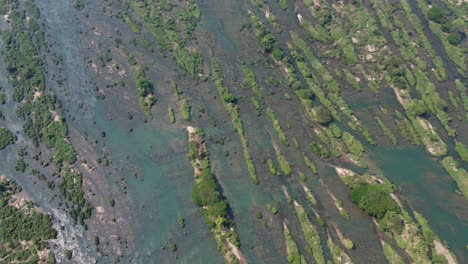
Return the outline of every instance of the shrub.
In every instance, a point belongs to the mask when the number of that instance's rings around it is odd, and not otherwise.
[[[434,4],[427,12],[427,18],[432,21],[436,23],[441,24],[445,23],[447,19],[446,17],[448,14],[447,12],[442,6]]]
[[[326,108],[322,106],[318,106],[313,108],[313,120],[323,125],[326,125],[332,121],[333,119],[330,113]]]
[[[1,150],[5,149],[8,145],[13,144],[15,141],[15,136],[8,130],[4,128],[0,128],[0,150]]]
[[[462,40],[461,36],[459,32],[453,32],[455,33],[450,33],[447,38],[447,41],[452,45],[456,46],[460,44]]]
[[[227,92],[222,95],[222,97],[223,101],[227,103],[234,103],[236,102],[236,98],[235,97],[232,93],[228,92]]]
[[[463,162],[468,163],[468,148],[465,147],[464,144],[458,141],[456,141],[455,149],[458,154],[462,160]]]
[[[364,184],[366,185],[361,185],[352,190],[350,193],[351,200],[367,213],[368,215],[376,217],[379,219],[382,219],[388,211],[394,211],[398,212],[399,208],[397,204],[391,197],[386,189],[380,185],[372,184]]]

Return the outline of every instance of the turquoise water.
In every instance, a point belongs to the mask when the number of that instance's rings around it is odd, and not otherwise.
[[[194,206],[191,200],[191,192],[193,184],[193,169],[186,156],[187,141],[185,130],[180,128],[168,129],[152,124],[137,125],[132,133],[128,132],[128,127],[118,122],[109,121],[104,114],[105,109],[97,109],[96,123],[106,131],[113,131],[107,135],[106,144],[114,163],[120,164],[122,175],[128,184],[128,191],[135,203],[136,227],[136,251],[133,257],[143,263],[154,259],[164,263],[172,263],[176,258],[179,263],[215,263],[222,262],[222,258],[216,249],[216,243],[209,233],[199,209]],[[177,252],[170,254],[168,249],[162,252],[161,248],[169,241],[176,243],[178,248]],[[181,229],[178,225],[178,217],[184,217],[186,224],[186,229]],[[114,181],[110,175],[109,182]]]
[[[94,117],[80,120],[81,131],[91,131],[97,135],[101,131],[107,131],[105,142],[113,165],[126,180],[135,218],[134,227],[136,252],[127,257],[142,263],[223,263],[222,258],[199,210],[192,204],[193,169],[186,156],[187,140],[184,127],[179,120],[174,126],[169,126],[164,116],[167,106],[171,92],[165,83],[158,79],[156,86],[161,99],[155,107],[155,118],[144,124],[142,120],[128,121],[125,114],[129,109],[133,110],[139,107],[135,101],[130,105],[116,95],[110,95],[106,101],[97,105],[92,93],[88,93],[88,87],[85,63],[75,61],[79,54],[77,30],[66,15],[70,13],[70,4],[59,0],[55,6],[47,7],[45,2],[39,5],[49,10],[47,17],[49,23],[57,34],[68,69],[68,83],[73,87],[70,98],[76,98],[89,104],[89,113],[95,113]],[[252,184],[246,169],[238,136],[233,130],[218,99],[206,106],[208,113],[216,117],[219,124],[217,128],[210,128],[207,121],[194,118],[193,125],[202,127],[208,135],[231,138],[231,142],[221,145],[210,142],[208,146],[211,156],[213,170],[231,206],[242,246],[241,250],[251,263],[284,263],[286,258],[281,226],[283,219],[288,219],[293,234],[303,253],[305,244],[298,223],[291,207],[286,203],[280,187],[282,183],[288,187],[292,195],[313,215],[298,183],[297,176],[273,178],[266,167],[258,162],[261,156],[272,154],[271,140],[278,142],[275,135],[266,131],[273,131],[268,119],[253,117],[249,107],[241,104],[241,113],[261,184],[257,186]],[[410,208],[420,211],[429,221],[431,226],[441,239],[447,241],[462,263],[468,260],[464,247],[468,233],[468,206],[466,201],[454,194],[455,186],[453,181],[442,169],[437,161],[430,158],[420,149],[390,149],[376,148],[369,155],[383,171],[384,175],[401,189],[401,196]],[[343,201],[346,209],[350,211],[351,219],[347,222],[341,218],[315,176],[306,173],[311,181],[306,182],[320,201],[319,211],[326,220],[335,221],[345,235],[353,240],[358,248],[349,253],[356,262],[381,263],[383,258],[377,236],[368,217],[347,200],[347,187],[343,185],[332,170],[320,168],[320,176],[335,196]],[[214,47],[227,53],[217,56],[232,66],[236,63],[246,41],[232,38],[237,34],[244,2],[220,2],[200,4],[202,11],[202,26],[214,34],[219,43]],[[281,100],[266,98],[267,103],[277,106],[275,110],[284,127],[285,121],[289,122],[297,137],[307,143],[309,130],[303,124],[304,118],[296,107]],[[206,104],[209,95],[217,94],[214,88],[181,86],[193,105],[197,103]],[[302,154],[291,146],[284,149],[294,168],[305,172],[309,170],[301,165]],[[366,103],[358,102],[349,104],[364,116],[369,105],[375,106],[375,101]],[[179,249],[174,253],[160,249],[170,241],[175,242]],[[281,212],[273,217],[266,209],[266,204],[276,205]],[[394,104],[393,95],[386,90],[387,98],[379,103]],[[106,175],[108,184],[113,186],[117,175]],[[180,229],[177,222],[179,217],[185,218],[186,228]],[[69,101],[67,108],[78,110],[78,104]],[[265,217],[260,221],[255,217],[257,211],[262,211]],[[226,17],[235,18],[238,23],[227,23]],[[230,158],[222,154],[227,148],[231,152]],[[326,238],[325,229],[320,228],[322,239]],[[229,14],[225,16],[222,10]]]
[[[400,196],[410,208],[423,214],[428,221],[430,226],[443,241],[447,241],[450,248],[457,256],[460,263],[466,263],[468,260],[468,254],[464,248],[468,241],[468,202],[461,197],[455,194],[456,184],[451,178],[443,169],[438,161],[427,156],[422,149],[406,148],[402,149],[380,148],[376,148],[373,156],[376,163],[387,178],[400,188],[401,195]]]

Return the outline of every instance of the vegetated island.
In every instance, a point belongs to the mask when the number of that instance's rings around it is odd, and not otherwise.
[[[240,245],[239,239],[233,222],[228,213],[230,209],[227,199],[222,195],[219,184],[211,171],[209,155],[204,139],[203,130],[188,126],[187,128],[189,143],[189,149],[188,156],[192,163],[194,170],[194,176],[195,182],[192,193],[192,198],[194,202],[201,210],[206,222],[218,245],[218,249],[223,253],[226,263],[246,263],[245,258],[239,249]]]

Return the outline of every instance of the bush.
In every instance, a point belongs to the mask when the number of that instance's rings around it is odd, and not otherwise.
[[[442,6],[434,4],[427,12],[427,18],[432,21],[436,23],[441,24],[445,23],[447,21],[447,17],[445,17],[449,14],[447,12]]]
[[[15,136],[8,130],[4,128],[0,128],[0,150],[1,150],[5,149],[8,145],[13,144],[15,141]]]
[[[313,108],[313,120],[323,125],[326,125],[332,121],[333,119],[330,113],[326,108],[322,106],[318,106]]]
[[[447,38],[447,41],[452,45],[456,46],[460,44],[462,40],[461,36],[459,32],[453,32],[455,33],[450,33]]]
[[[367,213],[368,215],[376,217],[379,219],[382,219],[388,211],[393,211],[398,212],[399,208],[397,204],[391,197],[388,191],[383,186],[374,184],[364,184],[366,185],[361,185],[352,190],[350,194],[351,200]]]
[[[223,101],[227,103],[235,103],[236,101],[236,99],[234,95],[229,92],[227,92],[222,95],[222,97]]]
[[[463,162],[468,163],[468,148],[465,147],[464,144],[458,141],[456,141],[455,149],[458,154],[462,160]]]

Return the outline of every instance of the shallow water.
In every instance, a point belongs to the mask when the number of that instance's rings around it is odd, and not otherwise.
[[[410,208],[419,212],[429,221],[429,225],[441,239],[443,241],[447,241],[449,247],[457,256],[460,263],[466,263],[468,256],[465,247],[468,241],[468,203],[462,197],[455,194],[456,185],[449,175],[444,171],[439,162],[432,159],[427,156],[422,149],[407,148],[401,149],[383,148],[379,147],[375,149],[374,160],[385,176],[399,188],[401,193],[400,196]]]

